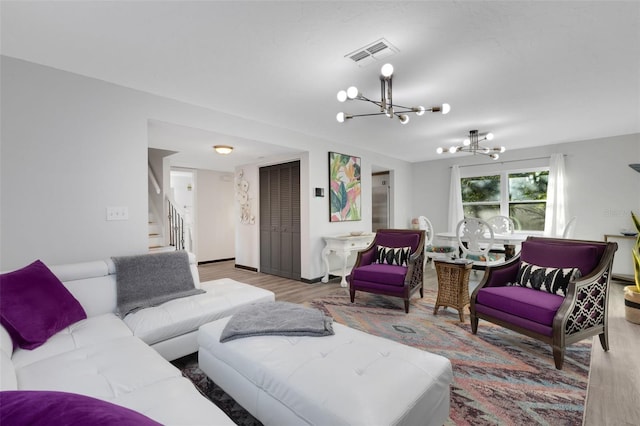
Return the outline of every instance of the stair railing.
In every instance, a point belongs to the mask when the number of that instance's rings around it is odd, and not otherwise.
[[[169,242],[169,246],[175,246],[176,250],[185,250],[185,229],[184,220],[179,211],[171,201],[167,197],[168,209]]]

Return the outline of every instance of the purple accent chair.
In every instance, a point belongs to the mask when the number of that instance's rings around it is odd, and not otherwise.
[[[471,327],[473,334],[477,333],[479,319],[483,319],[547,343],[551,345],[556,369],[562,369],[566,347],[576,342],[597,334],[604,351],[609,350],[607,322],[609,284],[613,259],[618,245],[614,242],[605,242],[535,237],[529,237],[523,242],[520,254],[503,264],[487,268],[483,278],[471,295],[470,306]],[[536,265],[555,268],[578,268],[583,276],[569,281],[565,296],[541,290],[511,284],[516,282],[522,261]]]
[[[420,290],[420,297],[423,297],[423,278],[424,256],[425,230],[386,229],[379,229],[376,233],[374,240],[368,248],[358,252],[356,262],[349,277],[350,302],[354,302],[356,290],[360,291],[404,298],[405,313],[409,313],[409,300],[416,291]],[[397,248],[404,247],[412,247],[407,266],[391,265],[384,263],[377,263],[376,256],[378,246]]]

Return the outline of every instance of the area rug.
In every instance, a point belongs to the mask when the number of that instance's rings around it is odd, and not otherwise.
[[[464,323],[460,323],[456,309],[442,309],[434,317],[433,310],[436,293],[425,288],[425,297],[412,299],[409,314],[404,314],[403,300],[358,292],[353,305],[345,292],[315,300],[306,304],[322,310],[333,317],[335,321],[363,331],[444,356],[452,361],[454,380],[451,390],[451,407],[448,425],[581,425],[587,386],[591,344],[591,338],[567,348],[563,370],[555,370],[550,347],[535,340],[481,320],[477,336],[471,333],[467,309]],[[261,424],[199,370],[195,356],[190,356],[173,362],[196,384],[200,391],[217,405],[238,425],[257,426]]]
[[[437,315],[432,315],[437,292],[425,289],[424,299],[412,299],[409,315],[404,313],[403,301],[399,299],[358,292],[354,303],[350,303],[348,295],[340,294],[313,301],[309,304],[324,311],[338,322],[360,330],[444,356],[453,363],[454,381],[451,391],[451,407],[448,425],[517,425],[530,424],[553,425],[580,425],[582,421],[590,360],[591,338],[567,348],[563,370],[555,370],[550,346],[530,338],[481,320],[477,336],[471,333],[467,307],[465,314],[465,322],[461,324],[456,309],[440,309]]]

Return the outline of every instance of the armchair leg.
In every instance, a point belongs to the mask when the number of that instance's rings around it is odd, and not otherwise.
[[[599,337],[601,345],[604,351],[609,351],[608,334],[606,330],[603,333],[599,334]]]
[[[351,288],[350,287],[349,293],[350,291],[350,299],[351,303],[354,303],[355,295],[355,289]]]
[[[473,335],[477,334],[478,324],[479,320],[472,312],[470,316],[470,321],[472,332]]]
[[[409,299],[404,299],[404,301],[405,313],[409,313]]]
[[[556,369],[561,370],[563,365],[565,349],[563,348],[559,348],[553,347],[553,353],[554,361]]]

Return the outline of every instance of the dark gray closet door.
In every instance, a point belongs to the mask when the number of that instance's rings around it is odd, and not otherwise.
[[[298,161],[260,168],[260,271],[266,273],[298,280],[301,278],[300,255],[300,163]]]

